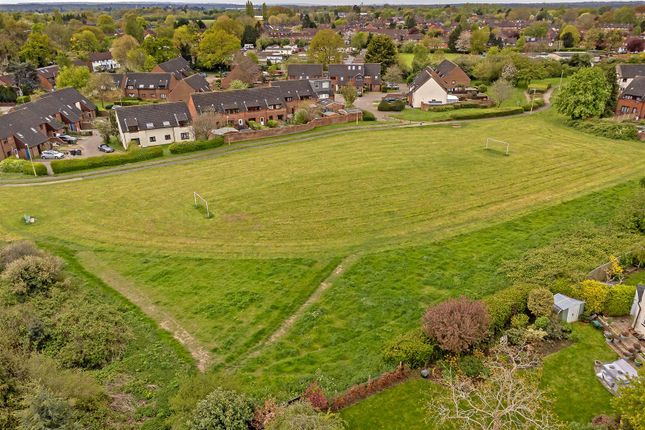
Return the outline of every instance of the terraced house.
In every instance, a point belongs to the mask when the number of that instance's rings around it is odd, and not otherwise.
[[[146,100],[166,100],[177,81],[173,74],[169,73],[126,73],[121,83],[125,97],[134,97]]]
[[[360,95],[364,91],[380,91],[381,87],[381,65],[377,63],[355,63],[353,64],[330,64],[328,68],[329,77],[336,92],[340,90],[341,87],[350,85],[355,87]]]
[[[120,139],[126,149],[132,143],[145,147],[172,143],[180,141],[189,141],[195,139],[191,125],[191,116],[184,102],[180,102],[168,103],[126,107],[116,110],[116,116]]]

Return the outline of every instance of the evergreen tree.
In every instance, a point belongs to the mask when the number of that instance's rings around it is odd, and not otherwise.
[[[459,25],[449,34],[448,45],[450,51],[454,52],[458,51],[456,46],[457,42],[458,41],[462,31],[462,29],[461,25]]]
[[[251,0],[247,0],[245,8],[246,14],[247,15],[252,17],[255,15],[254,10],[253,4],[252,4]]]

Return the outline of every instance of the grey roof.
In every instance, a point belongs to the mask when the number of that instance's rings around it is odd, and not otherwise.
[[[157,65],[163,70],[163,71],[174,74],[176,79],[180,80],[192,74],[193,72],[188,61],[180,56]]]
[[[162,72],[160,73],[127,73],[124,79],[125,81],[123,85],[127,88],[127,87],[131,86],[135,89],[165,89],[169,88],[171,80],[171,74]]]
[[[290,80],[288,81],[275,81],[271,83],[271,87],[276,87],[282,89],[282,96],[286,98],[289,97],[295,99],[299,99],[316,97],[316,93],[313,88],[309,80]]]
[[[83,108],[86,110],[95,110],[96,106],[92,102],[82,95],[75,88],[65,88],[63,89],[47,93],[36,100],[17,107],[15,111],[29,111],[35,114],[40,118],[41,122],[49,124],[52,128],[57,129],[61,128],[62,124],[54,117],[59,114],[69,122],[73,123],[81,121]]]
[[[191,94],[191,97],[198,112],[203,112],[216,111],[224,114],[226,110],[235,110],[241,112],[245,112],[252,108],[267,108],[271,105],[276,105],[283,106],[284,102],[283,94],[283,90],[278,87],[268,87],[263,88],[254,88],[238,90]]]
[[[173,103],[165,103],[126,107],[120,108],[116,110],[116,118],[122,131],[128,131],[130,127],[135,127],[139,130],[150,130],[181,126],[186,125],[192,119],[185,102],[177,102]]]
[[[329,76],[338,78],[343,77],[349,80],[358,76],[370,76],[374,77],[376,81],[380,80],[381,67],[380,64],[374,63],[367,63],[363,64],[360,63],[356,64],[329,64]]]
[[[292,77],[293,75],[297,79],[311,79],[318,78],[323,76],[323,64],[288,64],[288,76]]]
[[[206,79],[200,74],[194,74],[182,80],[197,92],[206,92],[211,91],[210,85]]]
[[[436,71],[438,75],[442,77],[448,74],[449,73],[458,66],[450,60],[445,59],[436,67]]]
[[[22,143],[31,148],[47,141],[49,137],[40,130],[40,126],[43,122],[38,115],[28,110],[17,110],[0,116],[0,139],[6,139],[11,136],[13,136]]]
[[[58,75],[59,70],[59,66],[57,65],[53,65],[49,66],[43,67],[36,69],[36,70],[38,74],[48,80],[55,80],[57,75]]]
[[[424,69],[418,73],[409,88],[409,92],[411,93],[417,90],[426,83],[432,79],[434,79],[444,90],[448,91],[448,85],[444,79],[436,72],[429,66]]]
[[[109,60],[113,58],[111,52],[107,51],[105,52],[92,53],[89,57],[91,62],[101,61],[105,61]]]
[[[645,97],[645,75],[641,76],[636,76],[623,92],[622,95],[628,95],[636,97]]]
[[[559,311],[572,308],[572,307],[577,306],[584,304],[584,302],[567,296],[559,293],[554,295],[554,307]]]
[[[616,67],[617,74],[619,78],[633,78],[637,76],[645,76],[645,64],[618,64]]]

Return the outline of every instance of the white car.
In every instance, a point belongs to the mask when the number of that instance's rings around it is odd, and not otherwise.
[[[58,151],[52,150],[46,150],[41,153],[41,158],[44,159],[60,159],[64,158],[64,154]]]

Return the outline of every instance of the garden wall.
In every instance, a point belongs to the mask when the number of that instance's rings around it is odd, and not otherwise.
[[[306,124],[283,127],[275,128],[269,128],[261,130],[228,134],[224,136],[224,143],[229,144],[235,142],[258,139],[293,134],[300,133],[313,130],[318,127],[351,122],[362,119],[362,112],[357,112],[348,114],[319,118],[315,119]]]

